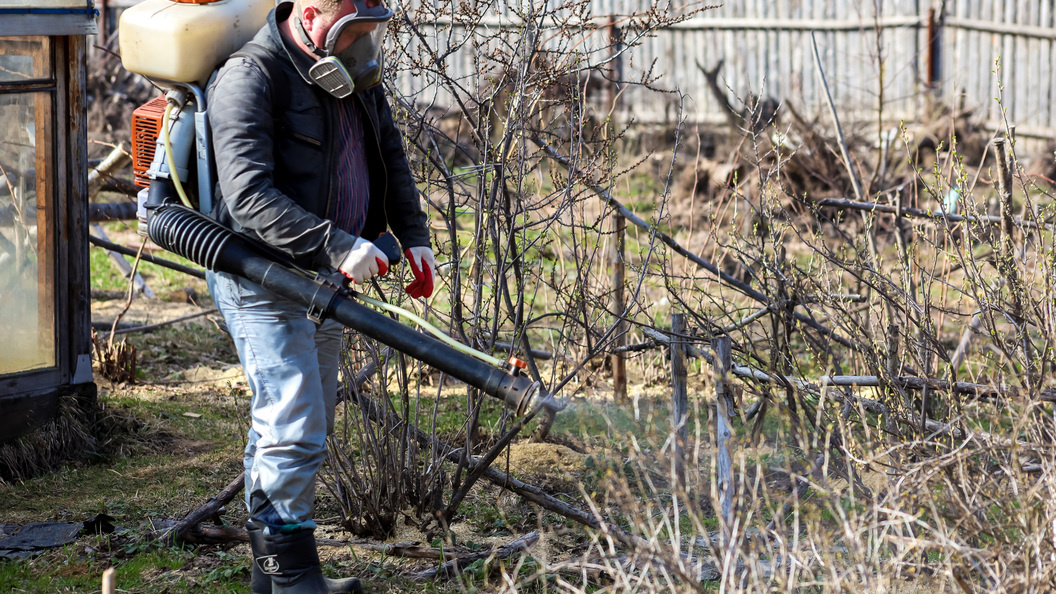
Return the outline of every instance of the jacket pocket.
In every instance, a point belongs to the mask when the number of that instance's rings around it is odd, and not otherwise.
[[[292,139],[309,145],[315,147],[322,147],[322,140],[318,138],[315,138],[306,134],[294,131],[291,134]]]
[[[280,119],[277,142],[279,149],[276,153],[276,169],[290,181],[300,182],[318,176],[321,167],[325,167],[326,162],[323,149],[326,141],[326,135],[323,124],[323,116],[320,109],[311,109],[304,111],[288,110]]]
[[[288,140],[312,147],[319,148],[323,147],[324,134],[321,110],[312,109],[304,112],[297,112],[289,111],[280,118],[280,134]]]

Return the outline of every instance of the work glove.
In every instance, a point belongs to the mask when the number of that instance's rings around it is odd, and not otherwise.
[[[415,278],[405,289],[406,293],[415,298],[429,298],[433,292],[435,263],[433,252],[428,246],[406,248],[404,252],[406,258],[410,265]]]
[[[339,267],[340,272],[357,284],[363,284],[373,276],[386,274],[388,270],[387,258],[384,253],[371,242],[361,238],[357,238],[354,245]]]

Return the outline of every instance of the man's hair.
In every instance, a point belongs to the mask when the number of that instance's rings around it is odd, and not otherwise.
[[[341,4],[344,0],[296,0],[297,8],[298,10],[307,5],[313,6],[325,14],[330,15],[337,13],[340,8]]]

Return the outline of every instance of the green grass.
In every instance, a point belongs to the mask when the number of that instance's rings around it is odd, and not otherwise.
[[[196,405],[163,396],[157,399],[104,394],[101,400],[105,407],[139,419],[140,434],[110,435],[106,456],[92,465],[67,465],[53,473],[16,483],[0,485],[0,496],[5,502],[4,521],[18,523],[41,521],[83,521],[103,512],[113,518],[118,531],[111,535],[81,536],[75,543],[62,548],[49,550],[33,560],[0,562],[0,581],[7,591],[43,592],[98,591],[102,571],[111,565],[117,569],[117,586],[121,591],[144,592],[196,591],[207,592],[248,592],[245,560],[233,565],[221,549],[154,548],[151,528],[153,519],[178,517],[212,497],[240,472],[240,440],[232,429],[232,420],[210,415],[195,420],[181,415]],[[233,505],[228,521],[240,521],[238,505]],[[210,567],[206,572],[198,569],[204,564]]]
[[[248,592],[248,559],[219,550],[203,553],[180,547],[162,549],[122,545],[119,537],[81,538],[91,544],[71,545],[47,552],[31,560],[18,562],[0,561],[0,583],[5,584],[5,592],[84,592],[99,591],[103,571],[109,567],[115,568],[115,581],[118,591],[151,593],[172,592],[202,592],[239,593]],[[213,567],[203,572],[202,566]]]
[[[229,339],[211,324],[191,325],[181,329],[169,328],[149,334],[132,334],[126,338],[139,352],[140,372],[147,385],[112,385],[95,373],[100,390],[96,449],[83,463],[70,463],[49,474],[14,483],[0,484],[0,498],[4,503],[0,521],[21,524],[46,521],[81,522],[105,512],[120,530],[112,535],[82,536],[72,545],[47,551],[32,560],[0,562],[0,591],[30,592],[99,591],[102,570],[115,566],[118,590],[136,592],[248,592],[248,562],[241,553],[232,554],[219,547],[157,549],[153,544],[152,522],[156,519],[179,519],[215,495],[241,472],[241,455],[247,423],[248,399],[238,388],[215,387],[209,382],[170,383],[167,379],[180,369],[203,364],[218,369],[237,361]],[[225,519],[234,525],[244,521],[245,512],[236,498]]]
[[[184,273],[162,266],[141,260],[136,270],[144,279],[148,286],[159,296],[164,296],[174,290],[188,286],[194,286],[204,293],[204,281],[190,277]],[[93,245],[89,251],[90,289],[112,291],[128,291],[128,282],[111,261],[107,251]],[[136,228],[134,223],[115,222],[103,224],[112,242],[121,244],[132,249],[138,249],[142,238],[128,233]],[[161,250],[153,250],[151,254],[163,259],[197,269],[201,267],[186,259],[172,253]],[[135,258],[131,256],[123,256],[130,265],[134,263]]]

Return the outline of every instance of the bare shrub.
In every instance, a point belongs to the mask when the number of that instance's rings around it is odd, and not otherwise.
[[[408,7],[394,26],[401,42],[391,76],[421,79],[421,92],[397,97],[397,113],[408,134],[411,163],[430,205],[442,274],[440,295],[427,306],[403,301],[473,348],[528,359],[528,371],[553,393],[570,398],[605,380],[603,361],[624,332],[644,350],[671,343],[665,316],[673,309],[687,313],[691,328],[678,337],[707,359],[712,337],[729,336],[733,344],[732,380],[737,384],[731,515],[723,518],[709,389],[695,402],[684,484],[672,474],[675,438],[664,426],[648,442],[626,435],[624,458],[576,502],[592,510],[586,545],[562,559],[511,568],[501,579],[509,590],[535,585],[560,591],[686,591],[718,582],[721,589],[895,591],[907,580],[951,591],[1039,591],[1054,588],[1053,419],[1054,256],[1050,189],[1020,173],[1012,142],[996,143],[962,112],[923,131],[908,125],[842,130],[820,113],[809,119],[786,102],[767,121],[733,131],[728,145],[706,157],[684,149],[691,133],[676,92],[673,144],[654,154],[626,154],[632,127],[609,117],[621,86],[655,87],[655,79],[616,80],[617,44],[587,44],[606,29],[590,19],[587,3],[514,10],[516,32],[485,23],[491,4],[443,3]],[[479,477],[465,462],[442,468],[448,453],[433,440],[446,381],[413,366],[372,355],[385,372],[370,389],[379,424],[368,423],[367,404],[350,405],[330,460],[346,517],[389,526],[403,509],[416,507],[412,520],[439,531],[453,521],[465,493]],[[448,442],[488,461],[524,426],[506,417],[482,429],[480,411],[490,406],[476,389],[465,389],[464,423]],[[611,274],[615,213],[628,219],[626,301],[616,306]],[[624,17],[620,48],[693,13],[648,12]],[[637,356],[643,379],[667,380],[656,353]],[[456,75],[455,60],[470,60],[473,75]],[[400,303],[400,288],[384,284],[381,293]],[[541,348],[554,358],[546,364],[531,354]]]

